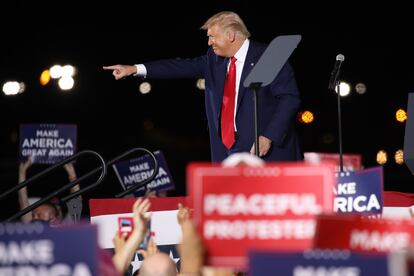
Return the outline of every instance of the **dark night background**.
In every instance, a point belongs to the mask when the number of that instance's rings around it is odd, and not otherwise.
[[[160,58],[179,57],[194,57],[205,53],[207,46],[206,33],[199,28],[209,16],[224,9],[238,12],[244,20],[255,41],[270,42],[276,36],[286,34],[301,34],[302,40],[291,57],[303,101],[303,109],[312,109],[316,118],[312,125],[299,125],[304,152],[338,152],[336,95],[326,89],[337,53],[345,56],[340,78],[354,86],[361,81],[367,85],[367,93],[359,95],[352,91],[350,96],[342,99],[343,152],[362,154],[364,167],[378,166],[375,160],[377,151],[383,149],[388,152],[390,161],[384,167],[384,184],[386,190],[413,192],[414,179],[405,165],[395,165],[392,153],[403,148],[405,124],[395,122],[395,111],[399,108],[406,109],[408,93],[414,92],[412,43],[412,23],[407,8],[396,3],[365,8],[348,2],[346,7],[338,3],[327,7],[306,5],[292,2],[286,7],[277,7],[279,3],[245,0],[241,1],[172,2],[152,1],[148,3],[127,1],[82,3],[71,1],[63,3],[29,2],[1,3],[0,83],[13,79],[27,83],[25,93],[10,97],[0,94],[1,129],[0,136],[0,192],[17,183],[18,167],[18,131],[20,123],[73,123],[78,125],[78,150],[90,149],[99,152],[107,161],[135,146],[164,152],[177,187],[170,195],[185,195],[185,167],[191,161],[209,161],[210,155],[203,92],[197,89],[194,80],[169,80],[151,81],[152,92],[144,96],[137,91],[141,79],[131,77],[121,81],[115,81],[110,72],[101,70],[103,65],[138,63]],[[38,81],[41,72],[56,63],[77,66],[74,89],[68,93],[61,93],[54,80],[43,88]],[[122,189],[111,168],[108,176],[98,188],[85,195],[84,209],[89,198],[112,197]],[[63,169],[39,183],[29,190],[30,195],[41,195],[50,187],[67,183]],[[2,216],[13,213],[17,207],[17,197],[11,197],[1,202]],[[90,160],[79,160],[75,166],[79,175],[95,166]],[[36,164],[29,172],[30,176],[46,167]]]

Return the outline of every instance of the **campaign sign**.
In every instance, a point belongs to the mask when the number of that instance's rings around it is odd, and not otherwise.
[[[247,249],[252,248],[267,249],[300,250],[310,248],[314,233],[315,223],[315,215],[325,212],[331,213],[333,205],[333,195],[332,190],[335,183],[333,165],[310,164],[302,162],[292,162],[290,163],[270,163],[262,167],[225,167],[204,163],[198,163],[190,164],[187,171],[188,187],[189,194],[192,199],[194,208],[194,220],[202,237],[208,253],[207,264],[215,266],[230,267],[243,269],[247,267]]]
[[[383,170],[381,166],[376,167],[353,172],[347,172],[337,173],[337,184],[334,190],[335,197],[334,200],[334,211],[341,213],[382,214],[383,200],[382,194],[383,188]]]
[[[410,220],[390,219],[377,218],[373,219],[365,216],[348,214],[339,214],[335,215],[321,215],[317,217],[317,223],[314,241],[314,248],[329,249],[348,249],[354,251],[385,252],[389,252],[401,250],[405,250],[410,246],[414,245],[414,221]]]
[[[350,251],[330,250],[311,250],[313,251],[297,252],[249,252],[249,275],[253,276],[274,275],[284,275],[303,276],[316,275],[320,276],[337,275],[357,276],[364,275],[387,276],[407,276],[406,261],[403,254],[388,254],[380,253],[376,254],[352,253]],[[397,259],[399,264],[396,265]]]
[[[335,166],[335,171],[340,171],[340,158],[339,154],[335,153],[330,153],[310,152],[304,152],[304,160],[313,163],[317,163],[326,161],[330,162],[334,162]],[[361,154],[342,154],[343,168],[344,171],[353,171],[357,170],[362,169],[362,158]]]
[[[113,168],[124,190],[143,182],[145,180],[152,176],[155,167],[153,159],[147,153],[141,157],[122,161],[113,164]],[[175,185],[163,154],[161,151],[155,151],[154,154],[158,163],[159,169],[155,178],[150,182],[135,191],[134,196],[139,197],[145,195],[146,191],[150,191],[161,192],[175,189]]]
[[[166,253],[171,257],[178,267],[179,265],[179,255],[176,246],[181,240],[181,228],[177,221],[178,204],[180,203],[191,208],[187,203],[187,198],[183,197],[159,197],[157,198],[149,198],[151,205],[149,212],[151,215],[150,229],[155,240],[159,250]],[[91,222],[93,224],[98,225],[98,243],[100,247],[109,250],[113,250],[114,245],[113,240],[114,235],[118,229],[118,221],[120,217],[132,216],[132,207],[137,198],[123,198],[121,199],[91,199],[89,202]],[[131,263],[128,275],[130,275],[140,268],[144,258],[141,254],[137,253],[134,257]]]
[[[52,164],[62,160],[76,153],[77,133],[77,126],[72,124],[22,124],[20,127],[19,157],[20,161],[24,161],[31,157],[33,163]]]
[[[97,270],[98,249],[97,244],[96,226],[86,225],[82,225],[59,227],[50,227],[46,224],[39,222],[25,224],[21,223],[7,224],[0,224],[0,275],[72,275],[87,276],[98,275]]]

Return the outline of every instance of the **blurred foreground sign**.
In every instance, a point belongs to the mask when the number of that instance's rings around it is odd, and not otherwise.
[[[0,224],[0,275],[70,275],[87,276],[98,275],[97,270],[97,266],[98,252],[96,226],[86,225],[79,225],[67,227],[62,227],[52,228],[45,224],[38,222],[25,224],[21,223],[11,224]]]
[[[251,252],[249,255],[249,275],[253,276],[270,275],[275,275],[275,271],[279,275],[292,275],[296,276],[323,275],[328,275],[337,276],[341,275],[354,276],[365,275],[388,276],[407,276],[408,272],[405,255],[401,253],[383,254],[377,254],[357,253],[344,250],[314,250],[302,252]]]
[[[390,219],[373,219],[357,215],[344,214],[338,215],[321,215],[317,217],[317,224],[314,241],[314,248],[329,249],[334,248],[336,249],[357,251],[382,252],[388,252],[404,250],[414,245],[414,221],[410,220]]]
[[[308,162],[314,163],[325,162],[323,161],[334,162],[335,164],[335,171],[340,171],[339,161],[340,157],[339,154],[335,153],[310,152],[305,152],[304,155],[304,160]],[[362,169],[362,158],[361,154],[343,154],[343,170],[346,171],[353,171],[357,170]]]
[[[350,213],[373,214],[382,214],[383,200],[383,170],[382,166],[350,172],[337,173],[337,184],[334,192],[335,196],[334,203],[334,211],[340,213]]]
[[[188,168],[188,191],[194,207],[194,220],[205,243],[208,255],[208,265],[246,268],[247,260],[247,250],[252,248],[267,249],[302,250],[310,248],[315,228],[315,215],[325,212],[332,212],[333,195],[332,191],[335,184],[334,167],[330,164],[311,165],[303,162],[291,163],[270,163],[263,167],[252,167],[244,166],[228,168],[204,163],[191,164]]]

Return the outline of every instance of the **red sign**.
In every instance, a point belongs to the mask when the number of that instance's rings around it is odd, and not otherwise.
[[[340,171],[339,164],[340,166],[339,158],[339,154],[335,153],[330,153],[310,152],[305,152],[304,155],[304,160],[313,163],[317,163],[326,161],[333,162],[336,164],[336,171]],[[343,167],[344,171],[354,171],[359,170],[363,168],[362,163],[362,158],[361,154],[343,154]]]
[[[332,212],[333,195],[332,191],[335,182],[333,165],[314,165],[301,162],[291,163],[270,163],[263,167],[251,167],[243,166],[231,168],[208,164],[191,164],[188,169],[188,192],[193,201],[194,211],[194,220],[203,239],[208,253],[207,261],[209,265],[242,268],[246,267],[247,249],[268,249],[301,250],[310,248],[314,233],[315,223],[315,215],[325,212]]]
[[[317,217],[317,225],[315,234],[314,247],[324,249],[348,249],[354,251],[385,252],[389,252],[407,248],[410,245],[414,245],[414,221],[410,220],[384,219],[375,219],[354,215],[347,215],[322,215]]]

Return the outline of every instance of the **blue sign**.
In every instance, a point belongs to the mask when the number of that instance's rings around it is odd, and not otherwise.
[[[33,163],[52,164],[71,156],[76,152],[77,133],[77,129],[76,125],[64,124],[22,124],[20,127],[19,157],[20,161],[24,161],[31,157]]]
[[[122,186],[125,190],[142,182],[150,177],[153,173],[155,165],[153,159],[147,154],[137,158],[118,162],[113,165],[115,171]],[[165,159],[161,151],[155,151],[154,154],[158,163],[159,167],[158,173],[152,181],[135,191],[134,196],[139,197],[145,195],[147,186],[148,192],[154,191],[157,193],[170,190],[175,189],[175,185]]]
[[[354,213],[377,214],[382,214],[383,202],[383,168],[381,166],[352,172],[347,172],[337,173],[337,185],[334,191],[335,196],[334,201],[334,211],[340,213]]]
[[[28,223],[0,224],[0,275],[91,275],[98,275],[97,271],[98,251],[96,226],[86,224],[84,225],[53,227],[41,222]]]
[[[399,269],[394,264],[392,271],[390,268],[390,262],[391,256],[379,253],[377,254],[369,253],[365,254],[361,253],[351,253],[350,251],[330,250],[311,250],[313,251],[297,252],[249,252],[249,275],[253,276],[272,275],[289,275],[300,276],[319,275],[323,276],[334,275],[344,275],[353,276],[368,275],[383,276],[396,275],[406,276],[406,269],[403,264],[399,268],[402,271],[395,271]],[[400,258],[401,264],[405,263],[403,254],[392,256],[392,258]]]

